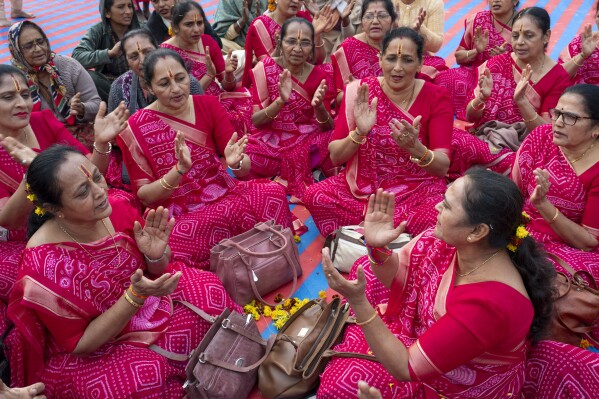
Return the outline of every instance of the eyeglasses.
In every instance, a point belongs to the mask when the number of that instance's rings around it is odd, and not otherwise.
[[[34,49],[36,45],[43,49],[48,47],[47,46],[47,41],[43,38],[39,38],[24,44],[20,46],[22,50],[26,51],[30,51]]]
[[[386,20],[392,17],[391,16],[390,14],[386,12],[380,12],[376,14],[372,13],[367,13],[361,18],[365,21],[370,22],[374,20],[376,18],[380,21]]]
[[[300,46],[300,48],[305,49],[312,48],[313,44],[311,40],[305,40],[299,41],[296,39],[291,38],[283,41],[287,46],[293,47]]]
[[[594,120],[596,118],[579,116],[568,112],[563,112],[554,108],[548,110],[550,116],[553,121],[557,121],[561,117],[564,124],[571,126],[575,125],[579,119],[585,119]]]

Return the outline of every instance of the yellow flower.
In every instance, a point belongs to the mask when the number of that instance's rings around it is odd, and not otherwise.
[[[323,290],[319,291],[318,294],[319,298],[324,299],[328,296],[327,295],[325,291]]]
[[[25,197],[27,197],[27,199],[33,203],[35,203],[36,197],[34,194],[29,194]]]
[[[274,12],[276,8],[275,0],[268,0],[268,9],[270,12]]]
[[[519,239],[523,239],[529,235],[528,231],[526,229],[523,225],[519,225],[517,228],[516,233],[516,237]]]
[[[295,235],[294,237],[294,241],[297,243],[300,243],[301,241],[301,237],[299,235]]]
[[[515,253],[517,249],[517,247],[511,243],[510,243],[506,246],[508,250]]]
[[[169,27],[168,30],[168,35],[172,37],[173,36],[173,32],[172,27]]]
[[[284,302],[283,307],[288,308],[292,306],[291,303],[291,299],[286,299]]]
[[[39,216],[43,216],[45,214],[45,210],[42,208],[38,206],[35,209],[35,214]]]
[[[531,219],[530,215],[529,215],[524,211],[523,210],[522,215],[523,221],[526,223],[528,223]]]
[[[271,317],[272,312],[272,308],[271,310],[270,306],[264,306],[263,313],[264,316],[267,317]]]
[[[582,339],[580,343],[580,347],[584,349],[588,349],[591,346],[588,340],[584,339]]]

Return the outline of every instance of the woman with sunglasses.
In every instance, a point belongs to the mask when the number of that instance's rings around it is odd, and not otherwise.
[[[599,281],[599,138],[599,87],[587,83],[570,87],[563,92],[555,108],[548,109],[552,122],[534,129],[526,138],[518,151],[511,177],[520,188],[525,198],[524,211],[532,218],[526,228],[534,239],[541,244],[558,272],[572,274],[564,265],[576,271],[586,271]],[[592,367],[599,362],[599,355],[576,347],[582,342],[573,339],[570,346],[562,342],[544,341],[530,353],[527,368],[527,381],[524,392],[526,398],[596,397],[599,390],[599,381]],[[589,333],[595,341],[599,341],[599,326]],[[574,378],[575,386],[564,382]]]

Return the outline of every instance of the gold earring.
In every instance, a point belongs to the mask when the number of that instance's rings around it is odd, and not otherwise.
[[[473,241],[472,240],[472,239],[469,235],[467,238],[468,243],[469,242]]]

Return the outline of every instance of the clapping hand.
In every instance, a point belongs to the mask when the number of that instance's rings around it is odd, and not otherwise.
[[[418,16],[415,21],[413,25],[413,29],[416,31],[419,31],[426,17],[427,13],[423,8],[420,8]]]
[[[246,148],[248,143],[248,139],[245,135],[238,140],[237,132],[234,132],[226,146],[224,152],[227,165],[231,168],[238,168],[239,164],[243,160]]]
[[[488,45],[489,39],[489,30],[485,28],[484,32],[481,27],[480,26],[475,29],[474,33],[474,37],[473,39],[475,47],[477,53],[483,53],[486,49]]]
[[[508,43],[506,41],[499,46],[495,46],[489,49],[489,55],[492,57],[505,53],[507,51],[507,47]]]
[[[322,104],[324,100],[327,89],[326,81],[323,79],[319,85],[315,92],[311,103],[312,107],[316,108]]]
[[[145,220],[145,224],[143,228],[139,222],[135,220],[133,228],[135,240],[139,249],[144,255],[150,259],[159,259],[163,255],[168,243],[168,240],[175,223],[175,218],[169,218],[169,213],[168,209],[161,206],[155,210],[151,209],[147,214]]]
[[[175,156],[178,161],[177,169],[183,173],[187,173],[192,166],[190,150],[186,143],[184,133],[178,130],[174,141],[175,151]]]
[[[284,103],[288,102],[292,91],[292,83],[291,74],[288,69],[284,69],[284,70],[279,76],[279,80],[278,85],[279,95]]]
[[[532,68],[530,64],[527,64],[525,68],[522,72],[521,77],[516,86],[514,93],[514,102],[518,103],[526,99],[526,96],[525,96],[528,85],[529,87],[529,82],[532,75]]]
[[[338,19],[334,17],[333,13],[337,11],[332,10],[328,2],[321,10],[316,13],[314,17],[312,22],[315,32],[315,36],[324,33],[330,32],[335,26]]]
[[[238,66],[238,59],[236,55],[232,55],[233,50],[229,50],[225,62],[225,73],[228,74],[233,73],[237,70]]]
[[[363,268],[360,266],[357,271],[357,280],[348,280],[338,272],[334,266],[329,253],[329,249],[325,247],[322,250],[322,265],[329,287],[344,297],[351,306],[360,301],[366,301],[365,292],[366,280]]]
[[[356,0],[352,0],[348,2],[341,15],[341,18],[344,20],[350,16],[355,6],[356,2]]]
[[[538,207],[544,203],[547,199],[547,195],[549,191],[551,184],[549,177],[549,173],[545,170],[538,168],[533,171],[534,179],[535,177],[536,186],[532,193],[530,197],[530,201],[533,206],[538,209]]]
[[[590,24],[587,24],[584,28],[581,34],[582,43],[582,54],[584,58],[588,58],[599,45],[599,32],[592,33],[592,29]]]
[[[207,71],[206,70],[206,75],[208,75],[214,78],[216,75],[216,70],[213,62],[211,59],[210,52],[210,48],[208,45],[205,50],[205,63]]]
[[[129,116],[129,112],[125,105],[124,101],[121,102],[114,111],[106,115],[107,106],[105,102],[101,102],[98,113],[95,119],[94,128],[94,138],[96,143],[101,144],[105,144],[110,142],[122,131],[127,127],[127,121]]]
[[[489,69],[485,69],[484,73],[479,78],[478,84],[482,98],[479,99],[482,101],[486,101],[491,94],[492,90],[493,84],[492,76]]]
[[[354,117],[358,135],[364,135],[368,134],[376,122],[378,98],[376,96],[370,104],[369,97],[369,89],[368,84],[364,84],[358,87],[355,105],[354,108]]]
[[[85,106],[80,97],[82,93],[78,92],[71,98],[70,103],[70,115],[76,116],[83,117],[85,113]]]
[[[412,125],[407,121],[403,119],[400,121],[394,118],[389,123],[392,138],[394,139],[398,146],[408,151],[415,148],[419,142],[419,135],[420,123],[422,118],[419,114],[414,120]]]
[[[397,228],[394,225],[395,194],[389,192],[385,192],[380,187],[376,192],[369,197],[367,211],[364,222],[364,237],[366,242],[373,247],[384,247],[399,237],[400,234],[405,230],[406,222],[402,222]]]
[[[12,137],[5,137],[0,134],[0,144],[13,159],[21,164],[26,167],[30,164],[37,155],[37,153],[31,149],[31,148]]]
[[[147,297],[151,296],[160,297],[172,294],[177,286],[182,274],[181,272],[171,273],[164,273],[157,278],[152,280],[144,276],[142,269],[137,269],[130,279],[134,291],[140,296]]]

